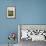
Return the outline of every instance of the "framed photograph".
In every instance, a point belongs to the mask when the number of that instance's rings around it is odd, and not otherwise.
[[[19,24],[18,27],[18,42],[21,42],[23,40],[24,41],[25,40],[38,41],[46,41],[46,25],[44,24]]]
[[[15,11],[15,7],[8,7],[7,10],[7,18],[16,18]]]

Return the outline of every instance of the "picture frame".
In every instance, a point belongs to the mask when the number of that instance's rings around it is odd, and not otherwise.
[[[16,18],[15,9],[15,7],[7,7],[7,18]]]
[[[20,41],[25,40],[38,41],[46,41],[46,24],[18,24],[18,42],[22,42]],[[22,30],[27,31],[28,30],[27,34],[28,32],[28,35],[26,34],[28,37],[27,38],[22,37],[22,31]],[[22,38],[21,40],[21,36]],[[37,32],[34,32],[35,31]],[[23,33],[24,34],[24,31]],[[32,33],[32,34],[31,35],[31,33]],[[23,36],[24,36],[24,35],[23,35]]]

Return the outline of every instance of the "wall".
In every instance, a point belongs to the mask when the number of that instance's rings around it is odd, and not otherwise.
[[[16,3],[16,9],[17,7],[16,11],[17,9],[16,15],[17,13],[17,17],[19,17],[19,21],[18,22],[22,24],[46,24],[46,0],[17,0]]]
[[[6,45],[9,41],[8,40],[8,34],[11,32],[16,32],[16,36],[18,31],[17,30],[17,18],[15,19],[7,19],[6,15],[7,17],[7,13],[6,10],[7,12],[7,7],[10,6],[16,6],[16,0],[12,1],[14,0],[0,0],[0,44],[5,44],[6,42]],[[17,39],[17,37],[15,42],[17,43],[18,42]]]
[[[8,41],[7,37],[9,33],[9,32],[13,31],[11,32],[16,32],[16,35],[18,31],[17,28],[17,24],[46,24],[46,0],[0,0],[0,44],[3,43],[8,43]],[[7,13],[6,15],[6,10],[8,6],[16,6],[16,19],[7,19],[6,17]],[[16,42],[17,44],[17,39]]]

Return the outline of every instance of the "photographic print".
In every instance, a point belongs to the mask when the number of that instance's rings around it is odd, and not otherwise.
[[[7,18],[16,18],[15,9],[15,7],[7,7]]]

